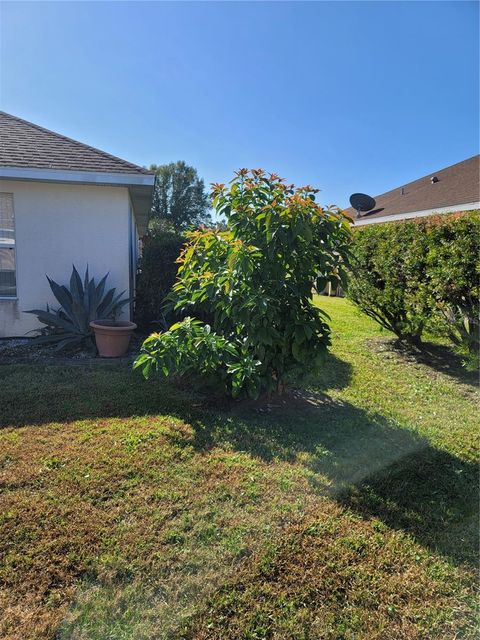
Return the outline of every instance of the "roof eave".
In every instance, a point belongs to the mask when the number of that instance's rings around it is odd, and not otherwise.
[[[155,174],[139,173],[105,172],[51,169],[38,168],[16,167],[0,167],[0,178],[22,180],[87,184],[122,186],[149,186],[153,188],[155,178]]]
[[[373,217],[372,218],[364,217],[358,218],[354,220],[355,226],[363,226],[376,223],[385,223],[418,218],[464,211],[474,210],[480,208],[480,201],[473,201],[475,202],[464,203],[422,210],[403,213],[388,214],[383,216]]]
[[[147,232],[148,224],[151,215],[153,188],[142,185],[129,186],[129,193],[139,234],[140,238]]]

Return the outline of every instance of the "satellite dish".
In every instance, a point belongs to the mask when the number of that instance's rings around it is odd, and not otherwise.
[[[355,193],[350,196],[350,203],[352,207],[356,210],[359,217],[363,213],[370,211],[375,208],[376,204],[375,199],[365,194],[359,193]]]

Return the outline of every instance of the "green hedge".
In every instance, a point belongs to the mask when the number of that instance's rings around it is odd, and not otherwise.
[[[447,336],[460,349],[478,359],[480,345],[479,340],[479,306],[480,288],[479,284],[480,268],[480,210],[468,214],[451,216],[446,220],[438,219],[428,227],[429,241],[429,252],[427,258],[427,271],[429,279],[429,289],[433,298],[435,313],[430,320],[430,327],[435,333]]]
[[[139,326],[147,330],[152,330],[165,328],[165,322],[163,305],[166,296],[170,291],[175,281],[178,268],[177,259],[185,242],[185,237],[171,232],[158,232],[145,237],[142,255],[139,265],[139,272],[137,280],[137,286],[135,312],[136,321]]]
[[[479,340],[478,334],[480,211],[472,211],[449,215],[435,216],[409,221],[370,225],[357,228],[353,234],[348,295],[365,313],[393,332],[402,340],[418,343],[425,330],[448,337],[456,347],[471,358],[478,356]]]

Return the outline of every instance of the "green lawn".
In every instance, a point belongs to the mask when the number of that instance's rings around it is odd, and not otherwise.
[[[124,366],[0,366],[0,576],[0,637],[12,639],[140,640],[149,639],[274,640],[476,638],[475,597],[477,550],[477,477],[478,393],[474,377],[464,374],[453,356],[439,347],[427,361],[393,349],[391,336],[357,313],[345,299],[318,298],[320,304],[332,317],[333,347],[323,369],[284,399],[261,403],[232,403],[162,381],[145,381]]]

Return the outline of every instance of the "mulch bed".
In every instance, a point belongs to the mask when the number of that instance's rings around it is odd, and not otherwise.
[[[127,355],[118,358],[104,358],[99,356],[91,350],[81,349],[73,349],[56,351],[54,345],[34,345],[32,338],[23,337],[15,338],[0,338],[0,365],[29,364],[67,365],[98,365],[131,364],[137,355],[145,336],[141,334],[133,333]]]

